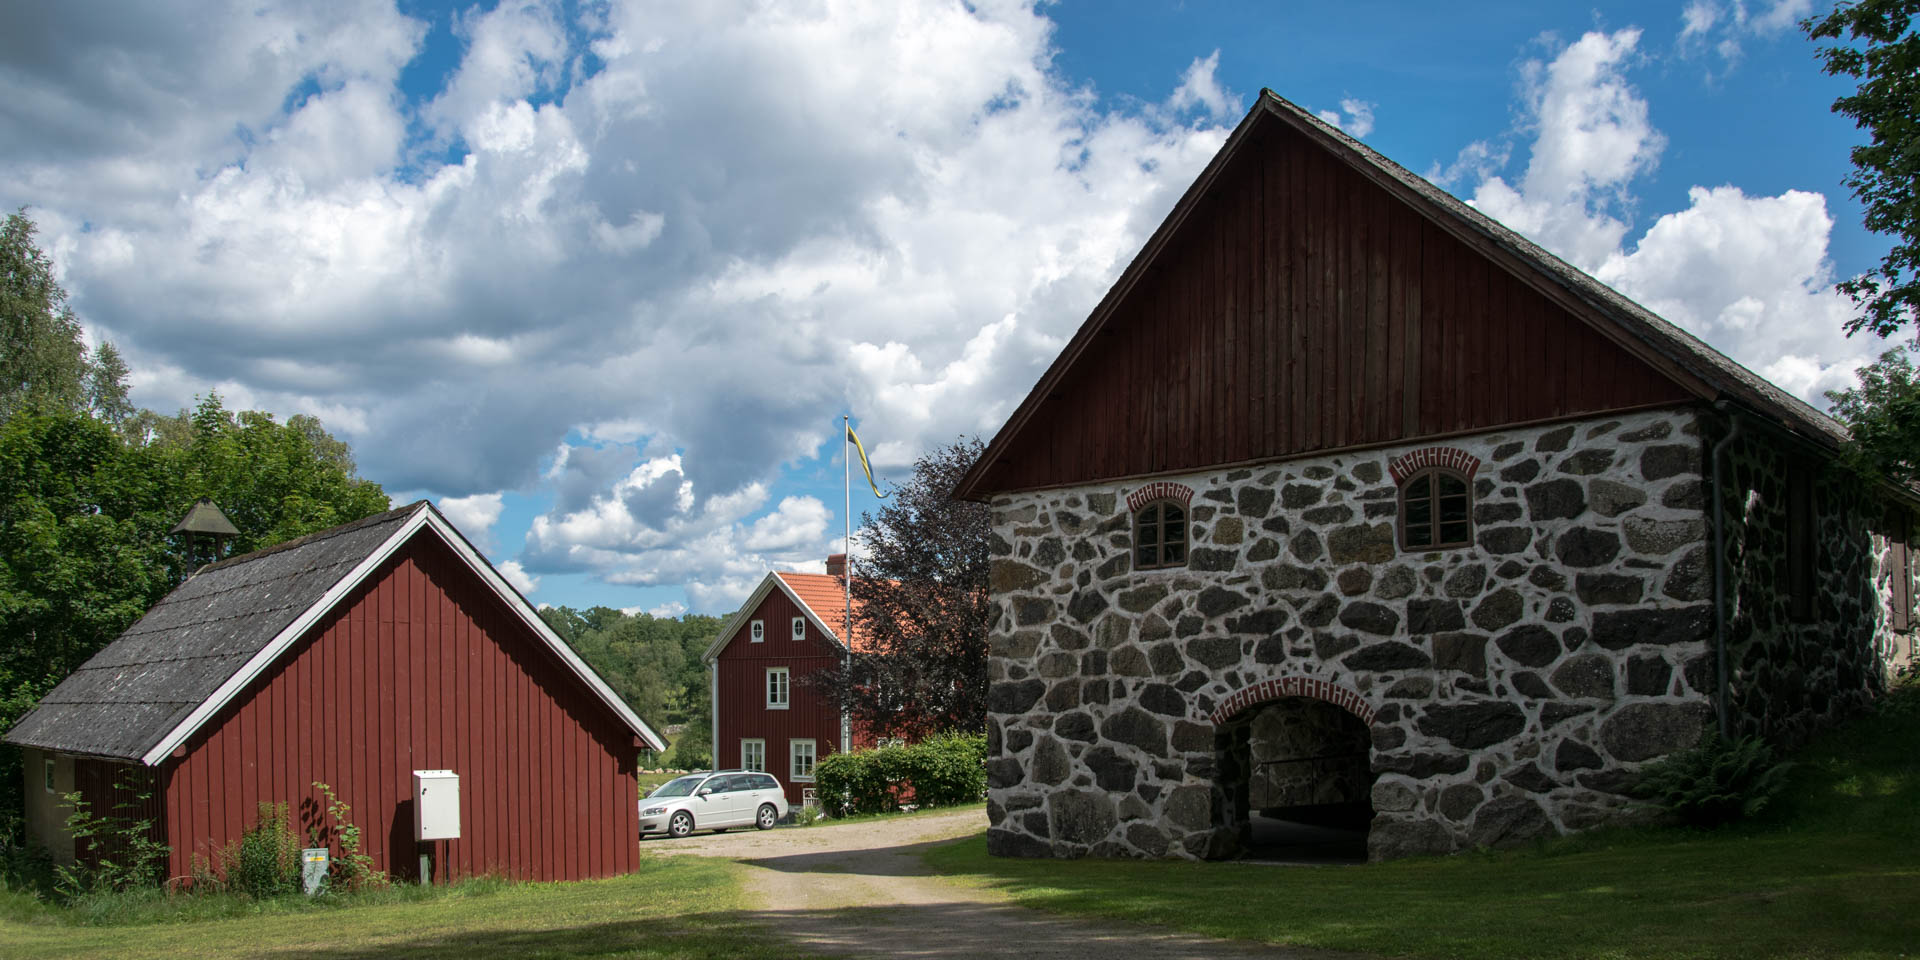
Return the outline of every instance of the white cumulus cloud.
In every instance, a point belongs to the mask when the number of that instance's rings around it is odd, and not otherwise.
[[[1634,181],[1656,165],[1666,140],[1653,125],[1649,105],[1627,80],[1639,32],[1626,30],[1588,33],[1549,61],[1523,64],[1524,131],[1533,133],[1525,174],[1515,185],[1494,174],[1481,179],[1471,194],[1475,205],[1789,391],[1824,407],[1823,391],[1851,385],[1854,370],[1881,350],[1879,340],[1845,337],[1843,326],[1851,304],[1831,289],[1834,277],[1827,250],[1833,222],[1823,195],[1794,189],[1775,196],[1753,196],[1732,185],[1692,187],[1687,209],[1661,214],[1637,238],[1629,240]]]

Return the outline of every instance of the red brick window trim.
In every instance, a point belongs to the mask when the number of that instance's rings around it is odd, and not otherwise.
[[[1154,482],[1136,489],[1127,496],[1128,511],[1137,514],[1145,505],[1157,500],[1168,500],[1176,502],[1183,507],[1189,505],[1193,495],[1193,489],[1185,485],[1171,482]]]
[[[1330,703],[1347,711],[1370,726],[1376,719],[1376,711],[1360,694],[1349,688],[1325,680],[1301,676],[1288,676],[1264,680],[1245,687],[1233,693],[1208,716],[1215,725],[1221,724],[1247,709],[1271,701],[1291,697],[1303,697]]]
[[[1481,463],[1480,459],[1460,448],[1444,447],[1428,447],[1410,451],[1390,461],[1389,470],[1396,484],[1404,485],[1408,479],[1420,471],[1437,467],[1456,473],[1469,482],[1474,478]]]

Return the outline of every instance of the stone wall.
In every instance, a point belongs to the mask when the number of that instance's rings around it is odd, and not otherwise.
[[[1473,465],[1475,544],[1469,548],[1405,554],[1396,547],[1394,466],[1413,446],[1156,479],[1191,491],[1191,559],[1184,569],[1133,571],[1128,498],[1142,483],[1116,483],[1018,494],[995,499],[992,584],[996,607],[990,664],[990,850],[1001,855],[1211,857],[1232,855],[1242,842],[1250,777],[1248,710],[1288,692],[1339,703],[1371,725],[1374,810],[1369,849],[1376,858],[1508,842],[1600,824],[1626,810],[1621,792],[1640,763],[1693,742],[1711,715],[1711,586],[1700,414],[1686,407],[1480,435],[1447,442],[1439,455]]]
[[[1756,733],[1789,747],[1883,692],[1890,673],[1913,668],[1911,639],[1891,630],[1891,592],[1886,525],[1888,503],[1840,466],[1813,455],[1749,422],[1727,451],[1723,484],[1728,582],[1733,587],[1728,619],[1729,718],[1735,733]],[[1795,465],[1812,477],[1814,598],[1810,618],[1792,617],[1787,571],[1787,473]]]

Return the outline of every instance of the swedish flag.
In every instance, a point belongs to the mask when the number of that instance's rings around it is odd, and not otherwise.
[[[859,456],[867,479],[875,497],[883,498],[888,495],[878,490],[868,456],[858,436],[849,424],[846,429],[847,438],[853,445]]]

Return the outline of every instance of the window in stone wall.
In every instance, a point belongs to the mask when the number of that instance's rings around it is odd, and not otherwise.
[[[1817,543],[1814,527],[1813,486],[1811,472],[1803,465],[1797,464],[1789,467],[1786,478],[1786,555],[1784,559],[1784,590],[1788,597],[1789,615],[1794,622],[1808,622],[1814,618],[1815,605],[1814,601]]]
[[[1188,529],[1186,505],[1175,501],[1161,500],[1144,505],[1135,513],[1135,569],[1153,569],[1184,566],[1187,561]]]
[[[1403,549],[1412,550],[1446,549],[1470,545],[1472,538],[1471,505],[1471,486],[1466,478],[1450,470],[1431,468],[1414,473],[1400,486],[1399,507],[1400,542]]]

